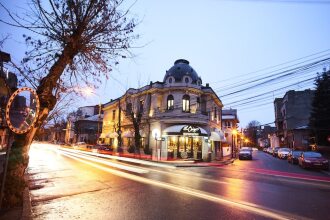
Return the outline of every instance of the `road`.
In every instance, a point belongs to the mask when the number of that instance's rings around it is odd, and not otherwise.
[[[30,186],[32,201],[33,219],[329,219],[330,177],[327,173],[314,171],[305,171],[282,160],[276,159],[262,152],[254,152],[254,161],[235,161],[233,165],[213,167],[191,167],[179,168],[168,165],[159,168],[158,163],[145,165],[108,159],[84,154],[71,150],[65,150],[57,149],[54,145],[40,144],[33,144],[30,151],[30,161],[28,171],[30,175]]]

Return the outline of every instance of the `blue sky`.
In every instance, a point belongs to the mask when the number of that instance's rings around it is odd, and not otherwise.
[[[102,102],[106,102],[123,94],[126,88],[141,86],[152,81],[162,81],[166,71],[171,67],[176,59],[183,58],[189,60],[191,65],[202,78],[203,84],[209,83],[220,96],[228,91],[225,86],[255,75],[263,75],[262,71],[257,74],[247,74],[254,71],[325,50],[330,48],[330,4],[312,3],[296,3],[301,1],[232,1],[210,0],[138,0],[132,8],[132,14],[142,20],[136,31],[142,37],[134,44],[138,46],[145,45],[144,47],[132,50],[134,58],[123,61],[112,73],[112,78],[102,84],[97,92],[102,98]],[[272,97],[262,107],[246,109],[238,112],[242,128],[251,120],[257,120],[264,124],[274,121]],[[11,53],[14,60],[19,60],[26,49],[23,40],[21,31],[17,31],[0,24],[0,35],[11,32],[11,38],[3,50]],[[271,88],[264,87],[239,94],[242,99]],[[17,10],[18,1],[7,2],[0,0],[13,10]],[[94,97],[80,102],[87,105],[96,104],[98,99]],[[223,98],[224,104],[235,101],[234,97]],[[290,89],[303,89],[308,87],[298,86]],[[281,87],[280,83],[273,88]],[[133,1],[128,0],[128,5]],[[20,7],[26,7],[20,3]],[[297,79],[291,79],[292,83]]]

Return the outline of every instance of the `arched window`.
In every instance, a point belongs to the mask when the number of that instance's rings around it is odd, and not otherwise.
[[[184,95],[182,101],[182,108],[183,112],[190,112],[190,99],[189,95]]]
[[[172,83],[173,80],[171,79],[173,78],[169,78],[169,83]]]
[[[174,99],[173,95],[168,95],[167,100],[167,110],[173,110],[174,108]]]
[[[189,77],[185,77],[184,79],[185,83],[189,83]]]

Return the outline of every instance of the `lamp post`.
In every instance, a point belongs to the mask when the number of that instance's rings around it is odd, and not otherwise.
[[[82,92],[88,96],[91,96],[89,95],[93,94],[98,97],[99,101],[98,108],[98,112],[97,129],[97,134],[96,143],[98,143],[98,140],[100,136],[100,127],[101,111],[102,106],[101,102],[100,95],[99,95],[93,91],[90,87],[88,87],[86,88],[81,90]]]
[[[153,129],[152,134],[155,139],[156,145],[155,149],[156,147],[156,152],[157,162],[159,159],[161,154],[159,153],[161,152],[158,152],[157,142],[158,140],[158,136],[160,133],[161,132],[157,129]]]
[[[236,148],[235,139],[235,135],[237,135],[237,131],[238,130],[234,129],[232,131],[232,158],[236,157]],[[235,157],[234,154],[234,149],[235,151]]]

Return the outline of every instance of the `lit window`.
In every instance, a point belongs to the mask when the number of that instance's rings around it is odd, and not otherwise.
[[[189,95],[184,95],[183,98],[182,106],[183,108],[183,112],[189,112],[190,110],[190,99]]]
[[[173,95],[169,95],[167,98],[167,110],[173,110],[174,108],[174,99]]]

